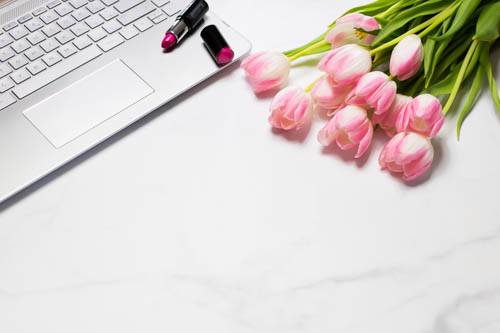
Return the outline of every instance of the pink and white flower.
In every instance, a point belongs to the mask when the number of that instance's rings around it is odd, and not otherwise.
[[[397,78],[402,81],[411,78],[420,69],[424,55],[424,48],[421,40],[419,36],[413,34],[405,37],[395,47],[392,52],[390,62],[390,72],[392,76]]]
[[[242,63],[241,66],[244,70],[255,93],[262,93],[268,91],[277,89],[281,87],[287,79],[290,71],[291,66],[289,58],[279,52],[267,51],[263,51],[247,57]]]
[[[313,99],[316,104],[322,108],[326,110],[333,111],[344,105],[344,101],[347,94],[353,86],[337,86],[329,76],[325,75],[318,80],[314,85],[310,92]]]
[[[329,31],[325,38],[326,41],[332,44],[332,49],[334,49],[347,44],[358,44],[371,45],[375,37],[375,35],[370,34],[356,30],[360,28],[368,32],[380,29],[380,26],[375,18],[358,13],[350,13],[338,19],[333,29]]]
[[[271,113],[268,120],[273,127],[286,130],[299,129],[311,119],[313,104],[311,95],[298,87],[287,87],[279,92],[274,98],[269,109]]]
[[[402,132],[393,137],[384,147],[379,157],[379,163],[382,168],[386,168],[393,172],[403,173],[403,178],[408,181],[413,180],[419,177],[429,168],[432,163],[434,155],[434,150],[430,141],[428,138],[419,134],[408,132],[409,133]]]
[[[391,106],[387,112],[380,114],[374,114],[372,118],[372,122],[379,125],[388,135],[392,137],[398,133],[396,124],[401,114],[403,114],[402,118],[407,114],[408,114],[407,110],[411,104],[413,99],[412,97],[400,94],[396,94],[396,96]]]
[[[434,137],[440,130],[444,123],[444,117],[441,105],[437,98],[429,94],[424,94],[416,97],[411,103],[404,114],[400,114],[397,123],[397,127],[398,131],[409,131],[421,134],[430,138]]]
[[[353,105],[367,105],[375,110],[375,114],[381,114],[387,111],[390,107],[395,98],[397,87],[395,82],[389,79],[385,73],[377,71],[373,71],[362,76],[356,85],[346,98],[346,103]]]
[[[359,45],[352,44],[348,44],[333,50],[326,54],[321,60],[318,65],[318,69],[329,74],[335,85],[342,86],[350,85],[356,83],[362,76],[370,71],[372,64],[370,52]]]
[[[318,134],[318,140],[323,146],[328,146],[334,141],[343,150],[348,150],[358,146],[358,150],[354,158],[360,158],[366,151],[372,141],[373,133],[373,127],[371,121],[368,119],[366,110],[358,106],[347,106],[344,108],[340,109]]]

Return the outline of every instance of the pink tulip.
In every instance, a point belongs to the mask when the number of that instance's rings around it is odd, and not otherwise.
[[[247,57],[242,63],[241,66],[244,70],[255,93],[260,93],[280,88],[287,79],[289,74],[290,68],[291,67],[289,58],[279,52],[267,51],[263,51]]]
[[[324,127],[318,134],[318,140],[322,145],[327,146],[331,144],[335,140],[338,146],[343,150],[351,149],[358,146],[358,150],[354,158],[359,158],[365,153],[371,142],[373,134],[373,128],[372,124],[368,118],[366,110],[358,106],[347,106],[344,108],[339,110],[329,122]]]
[[[318,69],[329,74],[335,85],[344,86],[356,83],[362,76],[370,71],[372,65],[370,52],[358,45],[352,44],[348,44],[330,51],[327,55],[322,58],[318,65]]]
[[[370,34],[356,30],[360,28],[366,31],[372,31],[380,29],[380,26],[375,18],[357,13],[350,13],[338,19],[333,29],[329,31],[325,38],[326,41],[332,44],[332,49],[334,49],[347,44],[358,44],[371,45],[375,37],[375,35]]]
[[[434,137],[439,131],[444,123],[444,117],[441,105],[437,98],[429,94],[424,94],[416,97],[407,109],[405,114],[400,114],[400,115],[397,121],[397,125],[398,131],[409,131],[421,134],[430,138]]]
[[[316,82],[311,90],[311,94],[314,101],[317,105],[326,110],[333,111],[337,109],[343,105],[345,98],[347,94],[353,86],[337,86],[329,76],[325,75]]]
[[[311,119],[313,104],[311,95],[300,88],[296,87],[287,87],[279,92],[274,98],[271,104],[270,109],[271,114],[269,117],[269,122],[273,127],[286,130],[299,129]]]
[[[395,98],[397,87],[395,82],[389,79],[385,73],[376,71],[363,75],[354,88],[347,96],[346,99],[347,104],[358,105],[367,105],[372,108],[374,108],[376,114],[381,114],[387,111],[390,107]]]
[[[396,125],[398,119],[401,114],[407,114],[407,110],[412,102],[413,98],[405,95],[397,94],[391,106],[387,112],[380,114],[373,114],[372,120],[373,124],[378,124],[388,135],[392,137],[398,133]]]
[[[397,78],[402,81],[412,77],[420,68],[424,57],[424,49],[420,37],[416,35],[409,35],[401,40],[392,51],[390,62],[390,72],[392,76]]]
[[[379,157],[379,163],[382,168],[386,168],[393,172],[403,172],[403,178],[408,181],[418,178],[429,168],[432,162],[434,154],[434,150],[429,139],[419,134],[409,132],[407,133],[402,132],[393,137],[384,147]]]

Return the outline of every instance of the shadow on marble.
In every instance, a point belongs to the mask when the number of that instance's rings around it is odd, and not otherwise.
[[[123,138],[131,134],[141,127],[161,116],[166,112],[181,104],[186,100],[191,98],[203,89],[209,86],[216,81],[224,78],[232,74],[239,69],[240,60],[220,72],[162,106],[156,110],[150,113],[137,121],[81,155],[64,165],[54,171],[3,202],[0,205],[0,214],[47,184],[59,177],[63,175],[68,171],[96,155]]]

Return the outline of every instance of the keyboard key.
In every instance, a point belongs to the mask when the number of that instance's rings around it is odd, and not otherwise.
[[[99,1],[94,1],[89,3],[86,8],[93,14],[97,13],[104,9],[106,7]]]
[[[47,6],[50,10],[51,9],[56,7],[60,5],[61,3],[61,1],[57,0],[56,0],[49,2],[47,5]]]
[[[44,55],[44,52],[38,47],[33,47],[24,53],[27,58],[31,61],[33,61],[39,58]]]
[[[96,42],[102,39],[107,36],[107,34],[103,29],[99,27],[91,31],[88,35],[94,42]]]
[[[107,37],[96,44],[105,52],[106,52],[116,47],[121,44],[125,41],[119,34],[115,34]]]
[[[152,21],[156,24],[157,24],[165,20],[166,18],[167,20],[167,16],[166,14],[162,14],[152,19]]]
[[[67,29],[67,28],[72,26],[77,23],[76,22],[75,19],[70,16],[65,16],[58,20],[57,23],[62,29]]]
[[[21,99],[41,88],[47,85],[55,80],[79,67],[102,54],[102,52],[94,45],[93,45],[79,52],[66,61],[65,61],[51,69],[40,74],[23,84],[17,86],[13,89],[13,93],[19,98]]]
[[[170,1],[168,0],[152,0],[152,1],[156,6],[161,7],[168,3]]]
[[[40,31],[38,31],[31,34],[27,37],[27,40],[33,45],[35,45],[41,42],[46,39],[45,35]]]
[[[48,25],[42,29],[43,33],[48,37],[51,37],[55,35],[61,31],[60,27],[54,23]]]
[[[89,17],[92,14],[85,8],[80,8],[80,9],[72,13],[72,15],[77,21],[81,21]]]
[[[29,42],[28,44],[28,41],[24,39],[23,39],[13,43],[11,46],[16,52],[16,53],[20,53],[26,50],[31,46]]]
[[[86,0],[70,0],[69,3],[76,9],[80,8],[80,7],[84,6],[89,2]]]
[[[34,16],[38,16],[47,11],[48,10],[44,7],[41,7],[39,8],[32,12],[32,13]]]
[[[86,24],[82,23],[78,23],[78,24],[74,26],[70,29],[73,34],[78,37],[86,33],[90,30],[88,26]]]
[[[106,6],[110,6],[119,1],[117,0],[101,0]]]
[[[65,3],[61,5],[57,7],[56,6],[55,12],[61,17],[66,15],[72,12],[73,10],[73,8],[67,4]]]
[[[7,93],[7,94],[0,95],[0,110],[4,109],[9,106],[15,103],[16,101],[16,99],[11,95]]]
[[[157,17],[163,14],[165,14],[160,10],[159,9],[150,14],[148,16],[149,19],[152,20]]]
[[[11,73],[12,73],[12,69],[6,64],[1,64],[0,67],[0,78],[2,78]]]
[[[40,19],[36,18],[32,20],[25,24],[25,27],[31,32],[33,32],[43,27],[44,25]]]
[[[130,25],[121,30],[120,33],[126,40],[130,39],[138,35],[139,33],[139,31],[132,25]]]
[[[50,24],[50,23],[55,21],[59,18],[57,14],[56,13],[52,11],[50,11],[43,13],[40,17],[40,19],[46,24]]]
[[[75,38],[74,34],[69,31],[69,30],[61,31],[61,32],[55,36],[55,38],[59,43],[63,45],[67,43]]]
[[[28,63],[28,61],[23,55],[19,55],[9,60],[9,64],[10,64],[12,68],[16,70],[22,67]]]
[[[10,78],[17,84],[19,84],[25,81],[30,78],[30,76],[28,72],[24,69],[20,69],[22,70],[17,71],[10,75]]]
[[[62,60],[61,56],[55,52],[53,52],[46,55],[42,58],[43,62],[48,66],[52,66],[56,64]],[[20,98],[22,97],[17,96]]]
[[[8,31],[18,26],[17,22],[13,21],[3,26],[3,30]]]
[[[6,47],[0,50],[0,61],[4,62],[11,58],[15,55],[15,53],[10,47]]]
[[[172,16],[180,12],[186,5],[185,1],[173,0],[168,2],[168,4],[162,8],[165,13],[169,16]]]
[[[115,8],[109,7],[100,12],[100,14],[99,14],[104,20],[108,21],[114,18],[120,14],[114,9]]]
[[[41,48],[47,53],[52,51],[59,47],[59,43],[53,39],[48,39],[40,44]]]
[[[108,32],[110,34],[114,32],[115,32],[121,28],[121,25],[116,21],[118,20],[112,20],[106,23],[102,26],[104,30]]]
[[[33,18],[34,17],[30,14],[26,14],[22,16],[18,19],[18,22],[21,24],[23,24],[27,22]]]
[[[9,32],[12,37],[17,40],[26,36],[29,34],[28,30],[22,26],[19,26],[13,29]]]
[[[1,36],[0,34],[0,48],[2,48],[12,43],[13,41],[13,40],[10,36],[6,34],[2,34]]]
[[[123,13],[140,4],[146,0],[120,0],[113,6],[121,13]]]
[[[27,65],[26,68],[31,74],[32,75],[36,75],[46,69],[46,67],[41,61],[37,60]]]
[[[76,53],[77,51],[77,49],[71,44],[67,44],[65,45],[60,47],[57,51],[62,57],[67,58]]]
[[[135,7],[119,17],[118,20],[122,25],[127,25],[152,12],[157,8],[152,4],[148,2],[146,3],[145,3]]]
[[[85,36],[83,36],[73,41],[73,44],[80,50],[81,50],[91,45],[92,43],[92,42],[89,37]]]
[[[96,15],[89,18],[85,21],[88,26],[93,29],[98,26],[104,23],[104,21],[101,17]]]
[[[136,27],[142,32],[152,27],[153,25],[150,21],[144,18],[140,20],[135,23],[134,24],[135,28]]]
[[[0,93],[3,93],[9,89],[12,89],[10,88],[14,87],[14,83],[8,78],[7,78],[0,80]]]

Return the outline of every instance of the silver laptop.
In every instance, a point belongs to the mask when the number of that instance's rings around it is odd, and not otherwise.
[[[221,70],[212,59],[203,45],[199,32],[204,25],[215,24],[233,49],[236,61],[250,50],[249,42],[209,11],[203,24],[189,37],[184,39],[173,52],[165,53],[160,46],[163,36],[181,10],[189,4],[189,0],[11,0],[0,3],[0,202],[11,196],[132,123]]]

